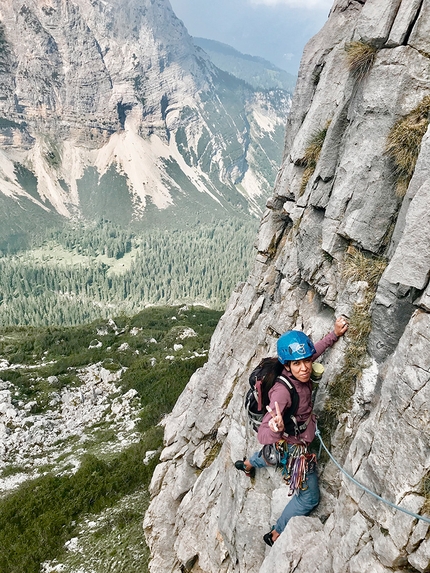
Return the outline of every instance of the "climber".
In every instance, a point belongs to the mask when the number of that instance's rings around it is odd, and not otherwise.
[[[282,381],[277,379],[269,392],[269,406],[258,431],[258,440],[264,446],[262,450],[253,454],[250,458],[236,461],[234,466],[250,477],[255,477],[255,469],[274,464],[270,457],[274,454],[280,458],[283,469],[284,478],[290,486],[291,499],[284,509],[276,524],[262,539],[271,547],[293,516],[306,515],[319,503],[319,490],[315,454],[310,454],[307,448],[314,438],[316,429],[316,418],[312,411],[312,364],[325,350],[333,345],[348,330],[348,321],[342,316],[335,321],[334,330],[314,345],[310,338],[301,331],[288,331],[279,338],[277,345],[278,361],[284,365],[281,375],[291,383],[298,395],[298,407],[292,418],[295,423],[295,431],[286,433],[285,426],[291,427],[291,420],[286,415],[292,404],[292,393]]]

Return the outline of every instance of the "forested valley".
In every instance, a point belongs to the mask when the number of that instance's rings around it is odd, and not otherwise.
[[[80,224],[52,230],[29,250],[14,254],[2,253],[0,260],[1,289],[0,296],[0,320],[2,325],[76,325],[122,313],[132,314],[149,305],[166,304],[199,303],[217,310],[222,310],[236,284],[247,277],[253,254],[253,243],[257,228],[257,220],[227,219],[180,229],[136,231],[126,230],[104,219],[91,226]]]

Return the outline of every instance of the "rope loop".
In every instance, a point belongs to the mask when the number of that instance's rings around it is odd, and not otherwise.
[[[339,464],[329,451],[322,439],[321,434],[318,428],[316,430],[316,435],[320,441],[320,443],[331,459],[341,472],[351,481],[360,488],[377,499],[395,509],[402,512],[407,514],[417,519],[425,522],[430,524],[430,518],[414,513],[383,498],[377,494],[373,492],[365,486],[361,484],[354,478],[343,468]]]

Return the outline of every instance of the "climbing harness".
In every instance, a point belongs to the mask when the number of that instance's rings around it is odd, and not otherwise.
[[[308,452],[306,444],[287,444],[284,440],[280,440],[275,444],[265,445],[260,452],[259,455],[263,457],[267,465],[276,467],[281,469],[284,481],[289,485],[289,496],[300,490],[305,491],[308,487],[306,480],[308,474],[313,473],[316,468],[316,455]]]
[[[262,456],[266,464],[266,465],[278,468],[278,467],[282,467],[282,460],[284,455],[283,446],[278,442],[274,444],[265,444],[259,453],[260,458]]]
[[[331,454],[322,439],[321,434],[318,428],[316,430],[316,435],[320,441],[321,446],[320,451],[322,446],[326,452],[329,456],[332,461],[345,476],[357,486],[366,492],[382,502],[387,505],[397,510],[407,514],[417,519],[425,522],[430,524],[430,518],[416,514],[383,498],[377,494],[373,492],[365,486],[361,484],[341,467],[337,461]]]

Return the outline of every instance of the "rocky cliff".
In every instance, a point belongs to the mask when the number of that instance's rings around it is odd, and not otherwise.
[[[285,153],[273,196],[261,222],[254,269],[247,281],[237,287],[213,337],[208,364],[193,376],[171,415],[165,419],[165,447],[152,481],[153,499],[143,524],[152,553],[151,573],[188,571],[210,573],[294,571],[328,573],[430,571],[429,506],[430,299],[429,132],[430,45],[429,40],[430,4],[429,0],[336,0],[324,28],[306,46],[287,129]],[[359,482],[384,499],[415,514],[427,515],[427,522],[400,511],[361,490],[324,455],[319,466],[322,501],[312,516],[293,519],[271,550],[261,540],[287,501],[287,489],[279,474],[260,470],[254,482],[235,470],[234,461],[258,448],[255,436],[247,428],[242,405],[249,372],[262,356],[274,354],[278,335],[291,327],[304,330],[317,340],[328,332],[340,313],[350,317],[349,334],[324,355],[325,373],[319,388],[315,406],[324,440],[338,464]]]
[[[4,223],[17,232],[32,224],[31,215],[45,221],[52,212],[63,217],[107,218],[124,224],[154,217],[160,211],[170,210],[166,218],[188,211],[216,214],[260,212],[275,177],[283,141],[284,125],[283,117],[290,104],[290,95],[282,90],[257,90],[215,67],[204,52],[195,46],[182,23],[175,16],[167,0],[65,0],[4,0],[0,7],[0,201],[10,218]]]

